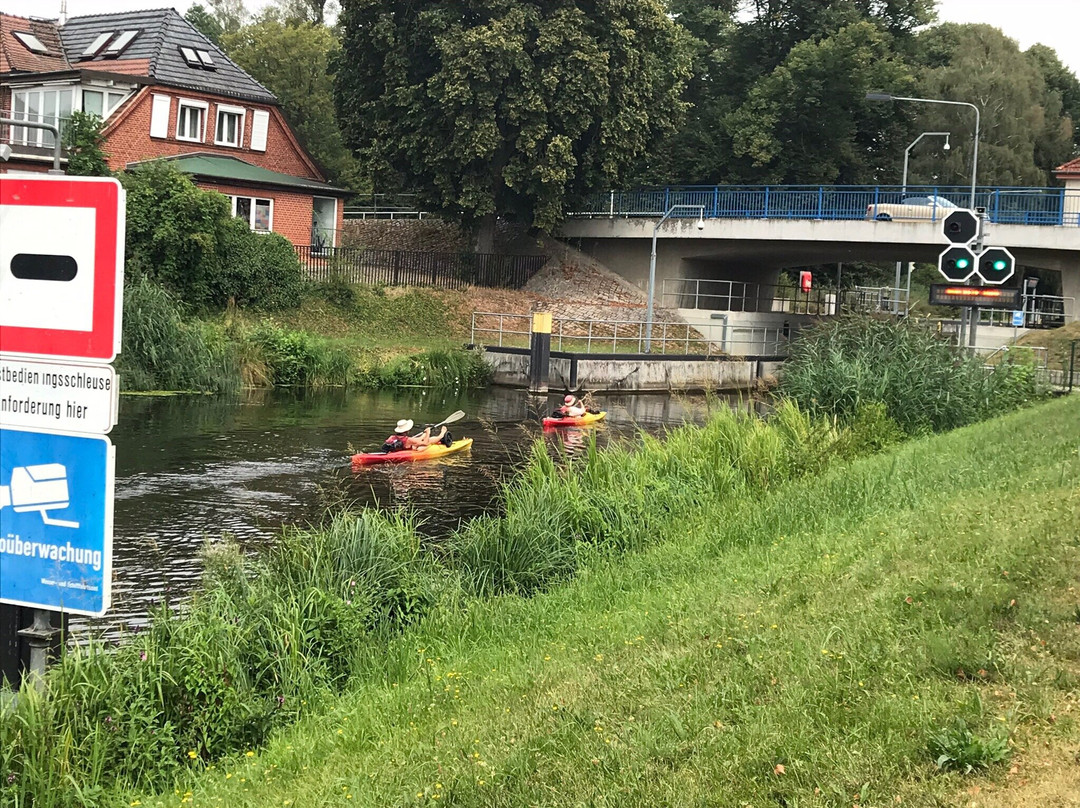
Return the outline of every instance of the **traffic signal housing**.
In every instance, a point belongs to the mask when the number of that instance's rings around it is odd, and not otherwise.
[[[1013,256],[1007,249],[1000,247],[991,247],[984,250],[978,257],[978,264],[977,271],[979,275],[988,285],[999,285],[1010,279],[1015,271],[1015,260]]]
[[[977,259],[971,248],[966,246],[953,246],[946,250],[939,256],[938,267],[942,276],[954,283],[962,283],[968,280],[976,273]]]
[[[943,232],[949,243],[967,245],[974,241],[978,235],[979,227],[979,220],[975,213],[969,210],[964,209],[954,211],[943,219]]]

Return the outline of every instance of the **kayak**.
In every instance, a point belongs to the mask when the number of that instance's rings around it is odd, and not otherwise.
[[[473,438],[465,438],[454,441],[449,447],[442,444],[435,444],[420,450],[405,450],[388,453],[360,453],[352,456],[351,461],[353,466],[364,466],[385,463],[405,462],[435,459],[469,449],[473,442]]]
[[[581,426],[596,423],[602,420],[606,417],[606,411],[602,411],[597,413],[588,413],[579,417],[547,417],[543,418],[543,427],[549,427],[574,426]]]

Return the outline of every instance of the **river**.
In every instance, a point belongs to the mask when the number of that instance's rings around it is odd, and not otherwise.
[[[701,419],[708,405],[705,399],[663,395],[599,396],[596,402],[610,413],[603,425],[541,431],[538,414],[556,406],[554,397],[546,404],[518,390],[496,389],[455,393],[414,390],[391,393],[333,391],[254,391],[232,398],[201,396],[124,396],[112,438],[117,447],[113,607],[101,620],[72,619],[73,633],[144,624],[149,606],[166,598],[173,602],[183,598],[199,580],[203,545],[229,535],[250,550],[273,540],[283,525],[307,525],[319,520],[329,504],[352,503],[414,509],[422,521],[421,532],[435,538],[449,533],[461,520],[494,507],[499,483],[520,463],[534,441],[542,436],[552,452],[573,455],[594,431],[600,443],[634,436],[639,429],[657,433],[672,425]],[[459,408],[468,416],[451,428],[455,436],[475,438],[470,453],[427,462],[376,466],[353,472],[349,463],[350,445],[360,451],[378,448],[400,418],[413,418],[417,424],[435,423]]]

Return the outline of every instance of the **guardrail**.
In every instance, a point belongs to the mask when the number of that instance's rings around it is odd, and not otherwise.
[[[833,316],[852,311],[866,312],[907,313],[908,293],[906,289],[889,287],[857,287],[839,292],[832,288],[822,287],[805,292],[795,285],[776,285],[728,280],[688,278],[663,279],[661,293],[665,307],[728,312],[804,314],[819,316]]]
[[[654,354],[713,357],[728,356],[786,356],[790,332],[780,327],[751,327],[735,329],[725,336],[723,345],[702,335],[692,326],[685,323],[653,322],[650,352]],[[619,321],[555,317],[552,322],[551,350],[572,353],[615,353],[642,354],[644,350],[647,322],[640,320]],[[476,312],[472,315],[471,344],[523,348],[530,346],[531,315],[490,312]]]
[[[548,260],[543,255],[514,255],[378,250],[350,247],[298,246],[294,249],[310,279],[317,281],[340,279],[350,283],[381,284],[396,286],[422,286],[453,289],[475,286],[516,289],[522,287]]]
[[[671,218],[697,218],[702,208],[706,219],[876,220],[907,199],[925,197],[926,205],[906,206],[901,216],[888,213],[894,219],[939,221],[956,207],[967,208],[970,202],[970,187],[952,186],[748,186],[717,185],[713,186],[673,186],[601,193],[592,197],[572,217],[660,217],[677,205],[686,206],[671,213]],[[986,187],[976,189],[975,207],[985,207],[990,222],[1000,224],[1080,226],[1080,192],[1048,187]]]
[[[1037,328],[1058,328],[1072,320],[1075,309],[1075,299],[1071,297],[1047,295],[1025,295],[1022,300],[1023,325],[1015,326],[1028,329]],[[1012,310],[979,309],[979,324],[1003,327],[1014,327]]]

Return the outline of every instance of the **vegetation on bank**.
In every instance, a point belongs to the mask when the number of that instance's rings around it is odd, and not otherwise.
[[[211,551],[203,587],[182,611],[159,610],[148,629],[127,638],[116,651],[94,647],[69,654],[51,671],[44,696],[25,689],[0,726],[0,791],[24,806],[106,805],[119,790],[159,791],[189,770],[248,753],[306,714],[316,726],[358,692],[391,685],[415,696],[417,686],[430,688],[429,709],[404,701],[399,742],[420,726],[436,748],[448,732],[434,707],[453,707],[463,690],[442,659],[452,652],[470,659],[476,638],[511,646],[524,638],[506,627],[498,602],[512,612],[523,608],[511,595],[538,597],[577,577],[583,586],[644,562],[629,560],[673,542],[694,555],[703,569],[717,553],[736,552],[806,530],[861,531],[867,510],[882,508],[887,487],[903,484],[906,494],[891,504],[901,509],[928,491],[923,476],[941,477],[926,446],[870,466],[847,465],[906,437],[883,404],[867,400],[847,417],[813,415],[783,401],[768,421],[722,408],[704,427],[682,427],[666,436],[599,452],[593,447],[582,460],[560,467],[539,449],[503,495],[503,513],[472,520],[441,545],[422,547],[408,518],[369,512],[337,515],[319,530],[287,531],[278,547],[251,560],[228,548]],[[982,657],[987,638],[977,610],[955,639],[939,638],[939,653],[905,642],[891,607],[863,615],[856,634],[896,634],[896,642],[879,650],[887,660],[887,688],[874,696],[902,744],[881,746],[879,757],[901,778],[917,773],[926,757],[933,722],[886,709],[902,683],[927,674],[936,653],[946,662],[954,652],[965,670],[992,669],[993,655]],[[699,664],[708,660],[733,681],[746,679],[723,714],[748,710],[765,651],[779,656],[767,666],[805,696],[838,672],[845,650],[826,660],[836,666],[804,671],[806,664],[813,609],[779,634],[736,638],[734,616],[722,610],[725,627],[716,632],[716,652],[730,642],[740,653],[668,667],[663,649],[649,669],[662,680],[656,695],[639,679],[640,712],[651,699],[667,700],[672,670],[685,688],[697,687]],[[509,747],[500,780],[454,779],[465,803],[484,799],[479,780],[527,790],[512,772],[552,764]],[[962,718],[984,737],[986,717],[956,708],[952,693],[929,688],[929,696],[942,700],[935,721]],[[532,742],[553,731],[570,755],[598,752],[571,731],[573,724],[537,729]],[[552,684],[552,716],[565,708],[586,679]],[[792,659],[761,638],[790,636],[803,639]],[[664,753],[623,737],[627,759]],[[618,594],[629,580],[603,595],[605,608],[628,608]],[[1076,426],[1076,409],[1058,408],[1049,420]],[[305,739],[304,752],[320,760],[327,750]],[[830,714],[837,734],[848,713],[836,708]],[[689,744],[688,725],[678,717],[676,735]],[[758,575],[743,561],[736,582]],[[620,655],[611,649],[595,651],[594,662]],[[381,697],[360,720],[376,720]],[[800,604],[823,596],[807,587]],[[583,630],[571,614],[561,615],[575,631]],[[849,649],[847,637],[824,646]],[[740,621],[755,609],[739,605]],[[211,776],[208,787],[230,789]],[[489,695],[490,703],[518,703]],[[797,759],[789,749],[778,762]],[[690,613],[709,619],[697,605]],[[1049,446],[1045,459],[1061,454]]]

